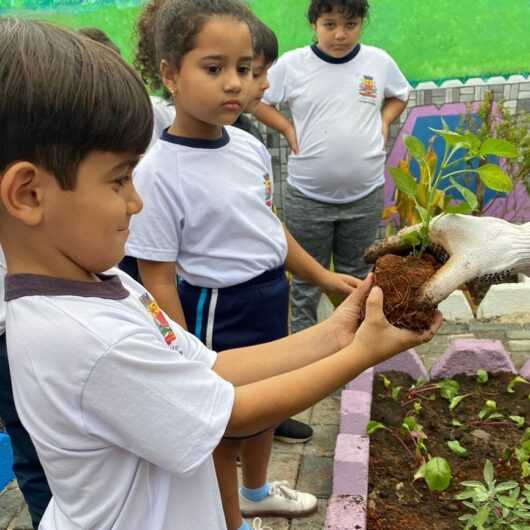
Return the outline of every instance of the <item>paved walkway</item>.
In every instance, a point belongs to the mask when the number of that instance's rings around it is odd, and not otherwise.
[[[314,439],[305,444],[286,444],[275,441],[270,469],[270,480],[287,480],[290,486],[315,494],[319,499],[319,511],[310,518],[289,521],[285,519],[266,519],[263,526],[269,526],[274,530],[319,530],[323,529],[327,502],[331,492],[331,481],[333,465],[333,455],[338,428],[339,414],[339,392],[336,395],[325,399],[314,407],[297,416],[300,420],[310,423],[314,429]],[[32,530],[31,522],[21,494],[14,481],[0,495],[0,530]]]

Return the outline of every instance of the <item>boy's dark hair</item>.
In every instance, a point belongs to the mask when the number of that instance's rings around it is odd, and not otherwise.
[[[332,11],[336,8],[347,18],[359,17],[363,19],[367,18],[369,9],[369,5],[368,0],[311,0],[308,10],[308,19],[311,24],[315,24],[318,18],[323,15]]]
[[[149,97],[141,81],[133,70],[114,52],[105,46],[64,29],[46,23],[11,17],[0,17],[0,49],[10,51],[0,55],[0,173],[15,161],[29,161],[53,173],[62,189],[74,190],[79,163],[90,153],[95,150],[141,154],[145,151],[151,138],[153,125],[152,109]]]
[[[155,90],[164,88],[160,77],[160,63],[162,58],[178,68],[184,55],[193,49],[195,44],[195,38],[209,18],[213,16],[224,16],[231,17],[246,23],[250,26],[251,21],[254,17],[248,7],[238,0],[150,0],[145,6],[138,20],[136,28],[138,41],[135,59],[135,65],[146,84]],[[164,91],[165,98],[170,95]]]
[[[120,55],[121,55],[120,49],[110,38],[105,32],[100,29],[96,27],[84,27],[77,30],[78,33],[87,37],[95,41],[105,45],[110,48]]]
[[[254,52],[255,56],[263,56],[265,60],[265,64],[268,65],[273,63],[278,59],[279,51],[278,41],[276,35],[269,27],[256,17],[254,17],[250,24],[252,35]]]

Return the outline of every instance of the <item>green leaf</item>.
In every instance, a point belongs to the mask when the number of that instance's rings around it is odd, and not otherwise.
[[[426,156],[426,152],[425,147],[421,141],[417,138],[408,134],[403,137],[403,141],[406,147],[409,152],[416,160],[421,161],[425,161]]]
[[[454,146],[458,144],[462,144],[462,146],[468,147],[470,143],[466,142],[465,136],[453,131],[446,129],[440,130],[431,128],[431,130],[439,136],[443,138],[449,145]]]
[[[449,410],[452,411],[457,407],[462,400],[469,396],[469,394],[464,395],[458,396],[457,396],[450,400]]]
[[[391,392],[391,396],[394,401],[398,401],[400,393],[402,389],[401,385],[396,387],[393,387]]]
[[[434,457],[425,464],[424,478],[431,492],[432,491],[444,491],[449,487],[452,477],[450,466],[446,459],[439,457]]]
[[[497,498],[502,505],[508,508],[513,508],[517,505],[518,501],[519,500],[508,496],[498,496]]]
[[[475,517],[475,523],[479,529],[485,524],[488,519],[490,512],[490,508],[487,506],[483,506],[478,512],[476,516]]]
[[[418,424],[415,417],[411,416],[408,416],[403,419],[402,426],[406,431],[411,432],[417,429]]]
[[[408,233],[401,238],[401,240],[404,244],[409,246],[411,247],[415,247],[421,244],[421,238],[420,234],[416,231],[415,231]]]
[[[451,451],[459,456],[465,456],[467,453],[467,449],[461,446],[460,442],[457,440],[451,440],[453,441],[448,441],[447,444],[449,448]]]
[[[503,170],[499,166],[490,163],[482,166],[477,169],[480,179],[488,188],[498,192],[508,192],[512,191],[513,183]]]
[[[463,425],[459,420],[455,419],[453,419],[451,423],[452,426],[458,427],[462,427]]]
[[[492,464],[490,460],[486,460],[484,467],[483,473],[485,482],[489,486],[493,484],[494,476],[494,469]]]
[[[484,370],[482,369],[478,369],[476,373],[476,379],[479,384],[484,384],[487,382],[488,382],[489,377],[487,372]]]
[[[385,429],[385,427],[382,423],[375,421],[369,421],[366,430],[368,435],[370,435],[380,429]]]
[[[509,416],[509,420],[510,419],[516,424],[518,428],[523,428],[525,424],[525,418],[521,416]]]
[[[521,477],[524,478],[528,478],[530,475],[530,463],[528,462],[523,462],[521,465]]]
[[[452,399],[457,396],[460,388],[460,386],[458,382],[454,380],[450,379],[443,379],[438,385],[439,390],[442,397],[450,401]]]
[[[480,148],[479,154],[482,156],[493,155],[498,156],[504,158],[517,158],[520,153],[516,146],[507,140],[495,138],[487,138],[484,142]]]
[[[396,188],[401,192],[408,196],[412,197],[416,197],[417,187],[417,183],[413,176],[398,167],[393,167],[388,169],[388,170],[394,181]]]
[[[529,383],[526,379],[521,376],[515,376],[510,382],[507,387],[507,392],[512,394],[516,392],[514,388],[516,384],[529,384]]]
[[[462,214],[467,215],[471,213],[472,213],[473,209],[465,202],[461,202],[461,203],[454,205],[449,205],[445,206],[444,211],[445,213],[454,214]]]
[[[465,201],[469,206],[472,211],[476,209],[478,205],[478,201],[476,195],[467,188],[463,186],[458,183],[453,179],[451,179],[452,184],[458,191],[461,194]]]

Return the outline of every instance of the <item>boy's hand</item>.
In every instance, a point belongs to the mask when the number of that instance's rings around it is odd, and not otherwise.
[[[349,345],[353,340],[356,332],[359,326],[359,319],[361,314],[361,310],[364,305],[373,283],[373,274],[370,273],[364,281],[357,280],[359,284],[326,321],[328,325],[332,326],[332,332],[337,342],[337,351]]]
[[[299,148],[297,138],[296,131],[293,124],[289,121],[289,126],[283,133],[283,134],[287,141],[292,153],[296,155],[299,154]]]
[[[372,288],[366,302],[366,310],[365,319],[355,334],[353,345],[360,351],[369,358],[372,366],[382,362],[396,354],[402,352],[420,344],[430,341],[442,323],[442,314],[438,311],[429,330],[420,333],[394,327],[388,322],[383,313],[383,291],[377,286]]]

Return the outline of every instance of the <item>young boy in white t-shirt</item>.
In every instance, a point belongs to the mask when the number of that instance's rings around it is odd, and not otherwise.
[[[405,108],[410,86],[391,57],[381,49],[359,43],[363,24],[368,15],[368,0],[311,0],[307,15],[316,35],[316,44],[284,53],[269,71],[270,86],[255,113],[258,119],[284,134],[292,149],[288,164],[288,184],[285,198],[284,213],[287,226],[295,239],[323,266],[329,267],[332,259],[335,271],[363,278],[369,270],[362,258],[364,250],[374,241],[383,206],[385,147],[389,126]],[[299,331],[316,323],[316,309],[320,293],[317,288],[294,278],[291,291],[292,331]],[[294,127],[273,105],[287,104],[293,116]]]
[[[108,530],[225,530],[225,525],[211,454],[223,435],[246,436],[260,431],[313,404],[373,364],[431,338],[442,320],[439,314],[428,333],[418,334],[392,328],[382,315],[382,290],[371,287],[369,277],[329,320],[305,332],[273,343],[216,354],[168,318],[142,286],[118,270],[103,274],[122,257],[130,219],[143,205],[133,186],[130,173],[149,142],[152,130],[151,102],[139,78],[114,52],[65,30],[40,22],[4,17],[0,19],[0,50],[9,46],[10,56],[0,55],[0,124],[0,241],[5,253],[9,272],[5,285],[8,352],[17,410],[37,449],[53,493],[39,530],[103,529]],[[366,320],[358,327],[360,308],[366,295]]]

